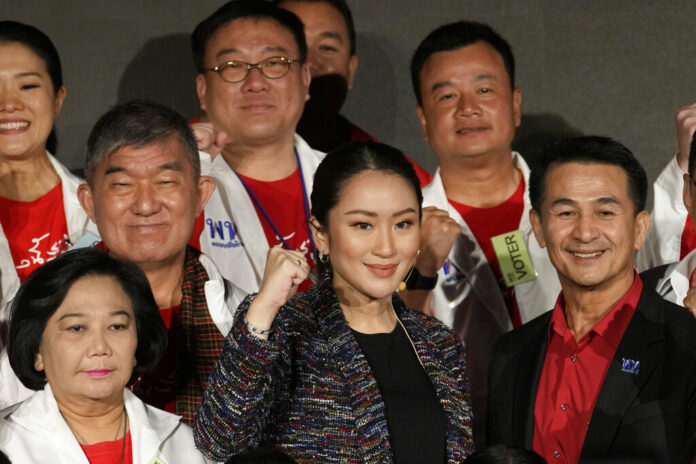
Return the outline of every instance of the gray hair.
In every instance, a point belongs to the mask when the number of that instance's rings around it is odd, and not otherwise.
[[[196,142],[190,127],[184,117],[174,110],[161,104],[145,100],[135,100],[115,106],[99,118],[90,133],[87,144],[87,152],[85,166],[85,173],[88,183],[93,186],[94,176],[99,165],[108,157],[120,149],[128,146],[141,147],[158,142],[162,142],[172,137],[178,137],[197,178],[200,176],[200,162]]]

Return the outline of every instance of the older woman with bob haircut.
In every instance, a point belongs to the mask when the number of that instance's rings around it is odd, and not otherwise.
[[[306,292],[293,295],[310,270],[301,253],[273,247],[269,252],[260,293],[247,297],[240,307],[218,364],[214,368],[194,425],[196,444],[208,457],[222,461],[251,445],[264,444],[278,447],[299,462],[460,463],[473,451],[468,385],[462,340],[435,318],[409,309],[395,292],[414,264],[419,247],[422,193],[413,167],[397,149],[372,142],[351,142],[328,154],[317,169],[314,180],[311,223],[321,265],[326,269],[322,281]]]
[[[177,416],[146,405],[125,388],[136,380],[139,375],[156,364],[166,347],[166,331],[145,275],[134,265],[113,258],[101,250],[89,248],[67,252],[35,271],[21,287],[12,303],[8,352],[12,368],[26,387],[38,391],[22,402],[0,412],[0,449],[14,462],[95,463],[188,463],[207,462],[195,448],[190,430]]]

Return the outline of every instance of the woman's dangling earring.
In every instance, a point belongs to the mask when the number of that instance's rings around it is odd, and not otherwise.
[[[405,278],[399,283],[398,288],[399,292],[406,290],[407,286],[406,282],[408,281],[415,268],[415,261],[414,264]],[[416,257],[418,257],[420,253],[420,249],[418,249]]]

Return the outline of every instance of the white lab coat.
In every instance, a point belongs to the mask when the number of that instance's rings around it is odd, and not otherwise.
[[[201,254],[199,259],[210,279],[205,283],[204,289],[209,313],[218,330],[226,337],[234,322],[234,315],[237,307],[246,295],[243,291],[222,277],[221,273],[209,257]],[[0,352],[0,408],[4,408],[23,400],[33,394],[32,390],[28,389],[19,381],[11,367],[6,348]]]
[[[653,209],[650,216],[650,227],[644,244],[637,254],[636,267],[639,272],[662,265],[679,261],[681,249],[681,237],[688,216],[688,212],[683,202],[683,172],[679,166],[675,155],[670,161],[653,184]]]
[[[96,226],[89,218],[79,202],[77,195],[78,186],[85,181],[73,174],[52,155],[47,153],[50,162],[60,178],[62,183],[62,193],[67,229],[70,242],[74,244],[78,242],[86,232],[90,232],[98,239],[98,232]],[[6,238],[1,228],[0,230],[0,308],[4,308],[9,301],[13,298],[19,286],[19,280]]]
[[[435,316],[457,332],[463,339],[466,347],[468,368],[474,412],[474,433],[481,433],[485,425],[485,414],[488,356],[498,336],[512,329],[512,323],[495,275],[471,230],[459,213],[448,201],[438,167],[432,182],[424,188],[424,206],[433,206],[446,211],[462,228],[462,232],[452,248],[445,265],[438,271],[438,283],[432,294],[431,304]],[[517,285],[515,293],[523,324],[553,308],[561,289],[556,271],[549,259],[546,250],[540,247],[534,236],[529,219],[530,204],[528,190],[530,169],[518,153],[511,154],[516,167],[523,173],[527,190],[524,195],[524,208],[519,227],[524,239],[537,276],[536,280]]]
[[[50,462],[56,464],[89,464],[88,460],[60,412],[51,388],[48,384],[42,391],[38,391],[24,401],[0,412],[0,448],[13,463],[37,463]],[[129,420],[134,464],[164,463],[169,464],[192,464],[208,462],[195,447],[191,429],[180,421],[180,417],[147,405],[129,391],[124,389],[124,401]]]
[[[215,178],[216,188],[205,208],[205,226],[200,237],[201,250],[210,257],[220,269],[223,276],[248,293],[257,292],[262,279],[269,247],[262,225],[258,217],[252,201],[244,187],[222,156],[218,155],[212,163],[208,154],[200,152],[202,172]],[[303,177],[308,197],[312,190],[314,173],[325,154],[312,149],[301,137],[295,134],[295,145],[302,168]]]

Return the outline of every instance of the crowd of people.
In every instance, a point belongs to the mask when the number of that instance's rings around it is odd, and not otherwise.
[[[359,66],[354,22],[346,0],[231,0],[199,23],[190,36],[201,115],[183,115],[154,101],[136,100],[115,105],[95,122],[88,139],[82,181],[55,158],[54,124],[67,97],[58,51],[45,34],[29,24],[0,20],[0,451],[9,462],[114,463],[278,462],[321,463],[603,462],[678,463],[696,460],[696,123],[696,103],[677,111],[678,152],[654,182],[654,211],[647,212],[648,176],[629,149],[611,137],[587,136],[562,139],[543,147],[532,165],[510,147],[521,118],[521,91],[515,84],[515,59],[510,44],[487,24],[464,20],[440,26],[423,39],[411,57],[411,73],[418,121],[439,165],[431,175],[398,148],[387,146],[340,114]]]

